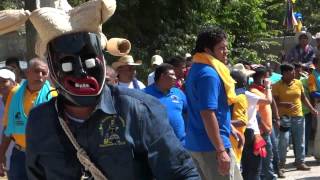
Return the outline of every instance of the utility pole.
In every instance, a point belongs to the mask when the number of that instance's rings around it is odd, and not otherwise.
[[[37,35],[37,33],[31,22],[28,20],[26,23],[26,45],[27,51],[26,56],[27,60],[28,60],[36,56],[35,53],[35,46]],[[29,10],[31,12],[36,9],[40,7],[40,0],[25,0],[25,10]]]

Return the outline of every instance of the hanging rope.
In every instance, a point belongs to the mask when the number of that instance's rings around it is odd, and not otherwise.
[[[61,126],[76,150],[77,152],[77,157],[79,161],[84,167],[86,171],[89,171],[94,178],[96,180],[107,180],[107,179],[102,173],[94,164],[90,159],[85,150],[82,148],[80,146],[77,142],[71,131],[65,121],[59,116],[57,104],[57,99],[55,102],[55,107],[58,114],[58,118]]]

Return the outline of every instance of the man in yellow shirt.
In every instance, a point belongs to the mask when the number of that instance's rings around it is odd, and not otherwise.
[[[280,169],[283,171],[286,159],[287,148],[289,143],[289,134],[291,133],[294,146],[295,159],[295,163],[297,167],[297,170],[310,170],[310,168],[304,163],[305,153],[304,143],[305,139],[304,133],[305,127],[305,121],[303,116],[302,107],[302,102],[309,108],[312,114],[316,114],[318,113],[312,106],[306,97],[302,83],[299,80],[295,79],[295,74],[294,67],[289,64],[282,64],[280,67],[282,78],[279,82],[274,85],[272,90],[275,101],[277,105],[280,117],[280,128],[279,147],[280,165]]]
[[[0,176],[4,176],[4,159],[5,153],[11,140],[14,140],[16,144],[12,152],[10,168],[8,174],[9,180],[23,180],[27,178],[25,167],[25,150],[26,146],[25,133],[25,129],[27,122],[27,118],[30,111],[33,107],[41,103],[48,101],[52,96],[56,96],[56,94],[51,92],[51,88],[49,83],[47,79],[49,72],[48,68],[46,63],[37,58],[29,60],[28,68],[26,71],[27,80],[21,83],[20,87],[16,89],[12,92],[11,96],[11,100],[6,103],[4,118],[4,127],[3,140],[0,146]]]

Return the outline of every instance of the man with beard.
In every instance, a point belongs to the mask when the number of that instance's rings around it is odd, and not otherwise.
[[[116,5],[114,0],[96,1],[88,2],[66,13],[57,9],[47,8],[38,9],[31,14],[30,19],[37,30],[47,52],[49,68],[52,72],[51,77],[59,92],[58,97],[33,109],[30,115],[27,130],[27,170],[29,179],[66,179],[70,180],[83,178],[88,179],[160,179],[200,179],[189,155],[180,144],[168,122],[164,107],[155,99],[139,91],[131,90],[127,88],[110,86],[105,86],[105,62],[102,51],[105,46],[109,47],[109,42],[102,42],[104,36],[101,32],[100,26],[114,13]],[[71,16],[70,18],[56,17],[61,14]],[[66,28],[62,30],[64,24],[70,24],[71,29]],[[127,49],[118,48],[120,52],[128,53]]]

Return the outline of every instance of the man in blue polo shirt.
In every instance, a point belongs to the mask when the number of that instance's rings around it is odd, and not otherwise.
[[[155,97],[160,100],[161,104],[165,106],[167,111],[169,122],[174,131],[175,134],[180,141],[184,146],[185,142],[185,125],[184,114],[187,110],[187,103],[186,98],[183,92],[179,89],[174,87],[175,86],[176,78],[173,66],[169,64],[165,63],[156,68],[155,73],[155,79],[154,77],[155,82],[144,89],[145,92]]]
[[[190,151],[193,158],[198,167],[199,172],[204,180],[219,180],[242,179],[241,175],[235,173],[235,158],[231,151],[231,144],[229,139],[230,135],[231,117],[228,101],[229,97],[225,88],[228,81],[223,81],[222,77],[226,80],[232,80],[225,64],[227,64],[227,56],[228,52],[227,45],[227,35],[222,29],[215,27],[208,27],[199,34],[196,41],[196,46],[194,50],[193,64],[187,77],[186,86],[186,94],[188,105],[188,125],[186,131],[186,142],[185,147]],[[222,69],[224,71],[217,71]]]

